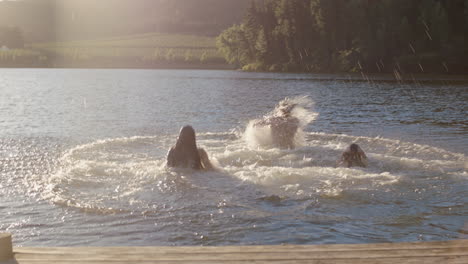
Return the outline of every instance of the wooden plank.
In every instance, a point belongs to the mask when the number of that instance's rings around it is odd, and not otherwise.
[[[224,256],[228,258],[235,257],[241,255],[255,255],[259,254],[275,256],[275,255],[294,254],[297,256],[307,256],[312,253],[316,256],[339,255],[345,257],[350,257],[354,255],[366,254],[373,256],[384,256],[388,254],[398,254],[402,256],[419,256],[424,255],[433,256],[431,255],[440,256],[464,255],[468,254],[468,244],[460,244],[449,243],[444,247],[439,245],[435,246],[415,247],[407,246],[395,248],[377,247],[373,244],[356,246],[353,246],[351,250],[349,245],[335,245],[325,248],[317,249],[318,246],[299,246],[300,251],[294,246],[283,246],[241,247],[237,248],[227,247],[143,247],[92,248],[21,248],[16,252],[19,258],[38,258],[47,257],[53,255],[58,257],[65,255],[72,257],[81,257],[81,255],[108,256],[106,255],[124,255],[130,258],[135,256],[144,255],[149,257],[158,256],[166,256],[168,257],[186,255],[211,255]]]
[[[421,242],[387,243],[363,244],[336,244],[314,245],[267,245],[245,246],[198,246],[186,247],[188,246],[172,247],[163,246],[157,247],[68,247],[30,247],[16,248],[23,253],[42,253],[46,252],[51,253],[62,253],[85,252],[102,253],[120,251],[127,251],[131,254],[141,254],[149,251],[167,253],[179,253],[183,252],[192,254],[197,252],[204,253],[212,252],[217,253],[235,253],[280,252],[292,252],[331,251],[345,251],[368,250],[382,250],[413,249],[425,249],[450,248],[455,250],[458,248],[464,248],[468,247],[468,240],[453,240],[449,241]]]
[[[209,264],[213,263],[238,264],[254,263],[259,264],[335,264],[393,264],[422,264],[420,263],[429,264],[467,264],[467,258],[455,257],[433,257],[411,258],[396,258],[360,259],[334,259],[332,258],[324,260],[318,260],[310,259],[304,260],[286,259],[270,260],[266,261],[250,260],[241,261],[237,260],[217,260],[211,261],[201,260],[184,260],[166,261],[157,259],[142,261],[130,261],[121,259],[115,260],[95,260],[91,261],[75,260],[66,260],[58,262],[52,260],[30,261],[14,261],[1,264],[51,264],[49,263],[58,264],[75,264],[79,263],[96,264],[103,264],[107,263],[118,264],[136,263],[141,264],[149,264],[156,263],[160,264],[164,263],[171,264],[182,264],[186,263],[197,264]]]
[[[12,243],[11,234],[5,233],[0,233],[0,261],[4,261],[12,258],[13,256]]]
[[[15,263],[22,264],[35,263],[154,263],[217,263],[226,262],[226,264],[237,263],[319,263],[323,264],[332,263],[380,263],[384,264],[391,263],[405,264],[410,263],[451,263],[455,264],[468,263],[468,240],[458,240],[454,241],[405,243],[364,244],[340,245],[290,245],[268,246],[234,246],[212,247],[110,247],[22,248],[14,248]]]
[[[377,253],[369,251],[349,254],[341,254],[334,252],[320,254],[312,253],[273,253],[265,254],[261,253],[253,254],[173,254],[169,255],[155,254],[130,255],[122,254],[92,255],[73,255],[65,254],[61,255],[29,256],[15,256],[16,261],[37,260],[47,260],[53,262],[59,262],[65,260],[96,261],[111,260],[116,260],[123,259],[134,262],[139,261],[149,261],[153,260],[170,261],[188,260],[197,261],[220,261],[224,260],[241,261],[268,261],[293,259],[298,260],[313,260],[340,259],[346,260],[349,259],[373,259],[394,257],[407,258],[440,257],[460,257],[465,256],[468,260],[468,255],[463,255],[455,253],[450,254],[440,253],[419,252],[416,254],[402,254],[398,252],[393,252]]]

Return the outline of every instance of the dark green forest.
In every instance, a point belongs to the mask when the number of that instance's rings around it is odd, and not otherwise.
[[[31,47],[30,43],[51,42],[56,43],[83,40],[94,40],[150,33],[162,33],[217,37],[217,46],[228,62],[238,68],[255,71],[310,72],[353,72],[374,73],[385,72],[397,75],[409,73],[435,73],[468,74],[468,0],[97,0],[0,0],[0,47],[5,46],[12,48]],[[41,53],[42,62],[46,58]]]
[[[261,71],[342,72],[367,72],[371,73],[390,72],[396,75],[408,73],[468,73],[468,0],[259,0],[252,1],[241,24],[232,26],[218,36],[217,43],[228,62],[246,70]]]

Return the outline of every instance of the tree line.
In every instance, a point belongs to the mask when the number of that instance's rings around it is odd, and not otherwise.
[[[228,62],[246,70],[267,71],[341,72],[392,72],[396,74],[407,73],[468,73],[468,0],[289,0],[252,0],[241,24],[229,27],[218,36],[217,44]]]

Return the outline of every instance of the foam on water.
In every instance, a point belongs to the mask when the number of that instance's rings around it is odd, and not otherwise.
[[[283,150],[275,148],[254,148],[244,141],[244,137],[233,132],[224,133],[198,133],[198,144],[205,148],[218,169],[211,172],[199,172],[186,169],[172,169],[165,166],[165,153],[175,141],[176,135],[156,137],[139,137],[108,139],[77,146],[69,150],[61,157],[59,169],[51,176],[44,180],[47,187],[43,196],[55,204],[99,212],[108,213],[135,211],[148,213],[169,206],[181,209],[196,198],[201,203],[207,203],[221,193],[239,197],[247,197],[257,198],[273,196],[300,199],[312,197],[326,197],[345,198],[345,193],[365,191],[388,191],[388,186],[395,186],[423,178],[466,179],[467,160],[463,154],[452,153],[438,148],[395,140],[376,137],[360,137],[338,134],[304,133],[304,145],[293,150]],[[337,167],[337,162],[343,149],[353,142],[359,143],[369,157],[369,168],[349,168]]]
[[[466,179],[468,162],[463,154],[454,153],[435,147],[380,137],[363,137],[341,134],[331,134],[302,131],[318,116],[311,109],[313,103],[308,97],[296,97],[283,100],[296,105],[292,114],[300,121],[298,145],[295,149],[280,149],[268,144],[269,129],[253,127],[251,120],[243,133],[241,129],[218,133],[210,132],[197,134],[198,146],[206,149],[217,170],[207,172],[165,167],[167,150],[175,143],[177,135],[141,136],[103,139],[67,149],[44,173],[30,173],[23,181],[28,191],[34,195],[40,194],[43,198],[57,205],[98,213],[134,212],[148,214],[164,210],[186,210],[201,206],[211,206],[212,201],[229,200],[231,204],[246,204],[242,199],[251,200],[284,197],[294,200],[324,198],[357,204],[369,202],[367,198],[361,197],[361,193],[373,193],[375,202],[386,204],[395,202],[401,197],[408,197],[421,188],[445,188],[438,181],[453,182]],[[370,163],[367,168],[347,168],[336,166],[343,150],[352,143],[358,143],[367,154]],[[383,193],[395,193],[389,196]]]
[[[467,186],[468,168],[464,145],[466,132],[466,85],[453,83],[409,84],[331,80],[326,76],[244,73],[227,71],[43,70],[14,69],[3,71],[2,136],[0,140],[0,211],[2,218],[0,229],[13,234],[17,246],[176,246],[199,245],[358,243],[449,240],[466,237],[468,208]],[[307,94],[310,104],[298,102],[298,108],[305,111],[292,113],[300,122],[302,132],[294,150],[280,149],[255,141],[270,138],[263,135],[249,142],[246,138],[255,134],[247,132],[249,120],[268,115],[284,96]],[[206,149],[218,170],[205,172],[164,167],[167,150],[176,142],[178,126],[188,123],[196,128],[199,145]],[[354,142],[358,143],[370,158],[368,168],[341,168],[336,163],[343,150]]]
[[[272,134],[269,126],[255,126],[255,123],[262,119],[274,116],[280,113],[280,105],[295,105],[291,112],[291,116],[299,120],[299,124],[298,129],[294,138],[294,142],[296,146],[300,146],[304,144],[304,133],[303,129],[310,123],[314,121],[318,117],[318,113],[312,111],[311,109],[315,103],[307,96],[298,96],[294,97],[286,98],[279,102],[275,109],[268,113],[263,117],[259,119],[250,120],[248,124],[245,132],[243,135],[246,142],[252,147],[271,147],[273,144]]]

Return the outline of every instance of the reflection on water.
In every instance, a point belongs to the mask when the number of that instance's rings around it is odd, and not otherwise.
[[[467,178],[466,139],[462,136],[466,131],[466,88],[459,85],[421,84],[422,87],[386,82],[373,84],[335,79],[319,81],[306,75],[260,74],[217,71],[34,70],[5,70],[1,80],[3,91],[0,149],[1,174],[0,185],[0,212],[3,217],[0,230],[13,232],[16,245],[53,246],[98,245],[201,245],[309,243],[343,243],[436,240],[462,238],[468,213],[466,191],[468,183]],[[250,120],[261,117],[287,96],[308,96],[312,102],[305,111],[317,118],[303,128],[303,143],[292,151],[249,144],[246,140],[246,127]],[[215,171],[205,172],[165,167],[165,156],[170,146],[174,144],[179,127],[188,123],[194,125],[200,146],[204,147],[217,167]],[[342,168],[335,165],[342,151],[352,142],[358,143],[369,157],[369,168]]]

